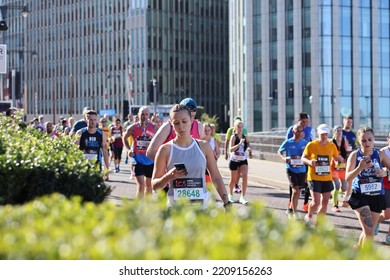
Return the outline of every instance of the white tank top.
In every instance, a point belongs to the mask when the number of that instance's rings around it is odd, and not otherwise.
[[[169,170],[173,168],[175,163],[184,163],[187,170],[187,176],[175,180],[169,183],[168,198],[168,206],[171,207],[175,204],[175,200],[182,199],[187,199],[193,202],[200,203],[202,209],[207,208],[207,206],[210,195],[207,188],[205,179],[206,161],[205,155],[194,138],[191,145],[185,148],[177,146],[172,139],[170,142],[171,146],[169,160],[168,159],[167,169]]]
[[[212,149],[214,152],[215,146],[215,138],[211,137],[211,138],[209,142]]]

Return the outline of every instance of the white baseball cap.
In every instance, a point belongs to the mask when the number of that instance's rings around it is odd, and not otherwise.
[[[326,133],[326,134],[330,134],[330,129],[328,125],[326,124],[320,124],[317,129],[317,133],[320,135]]]

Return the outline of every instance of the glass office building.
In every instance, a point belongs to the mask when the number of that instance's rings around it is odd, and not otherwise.
[[[348,115],[354,117],[354,127],[372,126],[377,134],[387,134],[390,129],[390,33],[389,26],[390,16],[389,1],[365,0],[320,0],[316,1],[302,0],[255,0],[239,1],[229,0],[230,19],[229,28],[229,39],[232,45],[230,56],[230,90],[231,118],[238,114],[243,115],[249,131],[265,131],[275,128],[284,128],[293,124],[300,112],[305,111],[311,115],[313,128],[322,122],[332,126],[342,123],[342,117]]]
[[[97,109],[114,109],[117,115],[122,117],[129,105],[142,105],[149,104],[148,86],[150,80],[154,78],[158,80],[158,104],[172,104],[190,95],[202,106],[209,115],[217,115],[223,125],[228,123],[227,113],[228,99],[228,5],[226,1],[212,0],[134,0],[130,1],[114,0],[77,0],[35,1],[26,1],[30,12],[25,21],[25,30],[19,23],[23,20],[17,13],[6,19],[13,26],[18,26],[18,34],[23,34],[18,42],[13,42],[14,32],[3,33],[3,41],[11,48],[30,51],[30,55],[25,55],[23,65],[25,76],[24,104],[29,115],[58,115],[81,114],[83,107],[88,106]],[[8,1],[6,5],[13,5],[22,1]],[[8,83],[4,77],[4,84]]]
[[[171,104],[179,102],[186,97],[191,97],[195,99],[198,105],[202,105],[210,116],[216,115],[219,117],[220,125],[226,129],[228,122],[227,112],[228,108],[228,9],[228,2],[217,0],[175,0],[155,1],[131,1],[128,18],[128,26],[130,41],[130,62],[133,76],[132,87],[134,91],[133,102],[138,105],[147,101],[147,85],[152,77],[158,81],[158,102],[162,104]]]

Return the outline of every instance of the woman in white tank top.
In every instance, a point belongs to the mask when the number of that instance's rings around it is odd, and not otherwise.
[[[220,151],[218,143],[215,138],[211,136],[212,130],[211,125],[208,123],[204,123],[203,126],[205,138],[203,139],[210,143],[211,148],[213,151],[215,159],[218,160],[218,159],[220,155]]]
[[[152,186],[155,191],[163,188],[169,183],[169,189],[167,193],[168,206],[172,207],[177,200],[184,199],[193,202],[198,202],[202,205],[201,208],[206,209],[210,195],[207,189],[205,179],[205,170],[207,168],[225,207],[229,204],[226,189],[216,163],[213,152],[209,143],[203,140],[195,140],[190,136],[191,122],[191,113],[187,106],[180,105],[174,105],[170,113],[170,120],[176,133],[176,137],[159,148],[156,155],[152,181]],[[174,166],[179,163],[183,163],[186,168],[182,169]]]

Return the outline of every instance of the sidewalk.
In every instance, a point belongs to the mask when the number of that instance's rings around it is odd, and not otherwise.
[[[248,159],[249,170],[248,175],[248,184],[252,186],[262,185],[271,186],[280,189],[285,189],[289,184],[286,173],[284,163],[280,162],[276,162],[264,160],[252,159]],[[223,176],[230,177],[229,162],[230,161],[226,160],[222,156],[217,162],[220,171]]]

